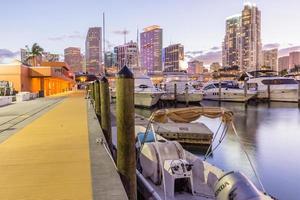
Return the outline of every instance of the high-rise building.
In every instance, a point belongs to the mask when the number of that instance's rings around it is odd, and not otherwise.
[[[248,3],[246,3],[242,12],[241,27],[241,64],[242,70],[251,71],[259,69],[261,61],[261,51],[262,47],[261,42],[261,13],[259,9],[258,9],[256,5]]]
[[[298,51],[294,51],[296,52],[290,52],[289,55],[289,69],[291,69],[295,67],[297,64],[297,66],[300,65],[300,52]]]
[[[105,64],[105,67],[109,68],[115,66],[116,66],[117,61],[117,57],[116,53],[109,51],[107,52],[105,52],[105,62],[104,60]]]
[[[229,17],[226,20],[226,25],[225,36],[223,44],[222,59],[222,65],[225,66],[231,66],[240,65],[241,59],[240,61],[241,55],[241,36],[241,15],[237,15]]]
[[[102,28],[100,27],[91,27],[93,28],[89,28],[86,39],[86,45],[85,43],[86,51],[86,56],[85,54],[86,60],[86,69],[88,73],[95,74],[103,73],[102,60]]]
[[[29,53],[26,49],[21,48],[20,51],[21,57],[21,61],[22,63],[26,63],[27,61],[27,60]]]
[[[289,68],[289,56],[282,56],[284,57],[279,57],[278,60],[278,72],[280,72],[284,70],[288,70]]]
[[[271,50],[266,50],[262,51],[263,61],[262,66],[267,67],[272,70],[277,71],[278,71],[278,67],[277,63],[278,59],[278,49],[269,49]]]
[[[164,71],[169,72],[173,72],[180,71],[181,69],[180,63],[184,61],[184,46],[180,44],[174,44],[172,45],[167,46],[169,47],[164,48],[163,54],[164,67]]]
[[[138,46],[136,42],[131,41],[123,45],[120,45],[114,48],[114,52],[116,55],[117,66],[119,69],[125,65],[127,65],[132,71],[136,71],[138,68]]]
[[[222,58],[223,66],[232,66],[236,65],[240,66],[242,70],[247,71],[251,71],[259,69],[261,62],[261,13],[260,11],[254,4],[246,3],[242,12],[242,14],[227,18],[226,23],[226,34],[223,43],[223,53]]]
[[[161,72],[162,70],[162,36],[163,32],[161,28],[156,25],[154,25],[143,29],[145,30],[140,35],[141,60],[141,63],[142,67],[146,69],[148,73]]]
[[[188,70],[187,68],[188,74],[203,74],[204,72],[205,66],[204,68],[204,63],[198,60],[193,60],[189,62],[188,63]]]
[[[83,62],[82,64],[83,58],[81,53],[81,49],[76,47],[70,47],[65,49],[64,50],[64,62],[70,67],[71,71],[76,72],[83,72]]]

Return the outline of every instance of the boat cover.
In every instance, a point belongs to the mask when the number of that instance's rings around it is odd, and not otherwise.
[[[219,107],[191,107],[187,108],[177,108],[165,109],[157,110],[157,111],[153,113],[153,121],[161,123],[166,123],[170,120],[176,123],[189,123],[196,120],[202,116],[204,116],[210,118],[221,118],[224,123],[228,123],[232,121],[233,116],[233,112],[227,109]]]

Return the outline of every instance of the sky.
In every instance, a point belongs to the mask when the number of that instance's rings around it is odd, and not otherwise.
[[[42,46],[46,51],[62,54],[64,48],[72,46],[80,47],[84,50],[85,39],[88,28],[95,26],[102,26],[102,13],[105,12],[106,20],[106,39],[113,45],[123,44],[123,36],[114,32],[127,28],[130,32],[126,40],[136,40],[137,27],[141,32],[143,28],[153,24],[160,25],[163,29],[163,42],[165,47],[171,43],[182,43],[185,47],[185,51],[208,51],[214,47],[220,47],[224,37],[226,17],[242,12],[244,1],[238,0],[126,0],[49,0],[45,1],[35,0],[0,0],[0,50],[6,49],[12,52],[16,52],[26,45],[32,45],[35,41]],[[300,45],[300,0],[254,0],[249,2],[256,3],[262,14],[262,40],[263,44],[279,44],[283,47],[296,45]]]

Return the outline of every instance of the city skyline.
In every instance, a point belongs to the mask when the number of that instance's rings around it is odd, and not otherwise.
[[[32,4],[36,0],[29,0],[25,3],[12,1],[3,3],[4,12],[0,13],[1,23],[4,29],[0,34],[0,38],[1,44],[0,49],[8,49],[7,54],[15,53],[25,46],[37,42],[46,50],[55,53],[63,54],[63,49],[70,47],[80,47],[83,51],[84,47],[85,36],[89,27],[102,26],[102,12],[105,12],[107,24],[106,39],[110,41],[110,45],[106,44],[107,50],[113,50],[109,46],[115,46],[123,44],[123,37],[119,32],[125,28],[130,31],[127,37],[127,41],[136,40],[136,30],[138,27],[141,33],[143,28],[153,24],[158,24],[163,28],[164,34],[163,47],[167,46],[171,43],[180,43],[184,45],[187,53],[206,50],[208,53],[212,48],[220,50],[225,31],[225,19],[230,16],[240,12],[243,7],[243,1],[236,1],[232,0],[225,9],[219,7],[220,1],[216,1],[208,3],[204,2],[186,1],[186,3],[169,1],[159,3],[154,1],[150,2],[137,2],[127,5],[123,2],[111,3],[105,1],[98,3],[92,0],[85,3],[73,4],[71,10],[62,14],[60,11],[68,1],[60,2],[55,0],[50,4],[45,5],[37,2]],[[293,0],[286,2],[276,2],[256,0],[257,1],[250,1],[256,3],[262,13],[262,41],[264,45],[269,45],[278,46],[279,43],[284,47],[289,47],[300,44],[300,40],[298,36],[300,32],[300,26],[295,26],[294,21],[299,14],[296,12],[296,8],[299,3]],[[17,11],[21,9],[26,10],[35,10],[35,15],[27,14],[21,18],[25,18],[19,23],[20,14],[8,15],[10,10],[13,9]],[[46,11],[45,7],[49,10],[56,8],[57,14],[49,16],[41,13]],[[198,12],[202,10],[211,10],[209,20],[207,20],[207,13]],[[119,20],[119,17],[123,10],[126,15],[126,20]],[[148,17],[155,7],[157,14]],[[87,5],[91,6],[89,12],[84,12]],[[175,10],[176,15],[167,9]],[[40,15],[39,19],[34,19],[36,15]],[[284,36],[288,31],[289,37]],[[273,31],[276,27],[278,31]],[[14,24],[13,28],[10,24]],[[46,24],[48,26],[40,26]]]

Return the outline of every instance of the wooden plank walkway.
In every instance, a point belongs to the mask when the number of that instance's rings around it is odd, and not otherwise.
[[[35,200],[58,200],[62,199],[66,200],[77,199],[75,200],[103,199],[107,199],[110,193],[115,199],[126,199],[125,193],[117,191],[119,195],[111,194],[111,191],[101,191],[96,198],[93,194],[92,183],[93,176],[91,170],[89,135],[87,108],[87,104],[83,92],[77,92],[70,95],[52,109],[16,133],[0,144],[0,199],[11,200],[21,200],[26,199]],[[119,176],[112,177],[109,173],[107,176],[98,177],[105,185],[109,185],[113,181],[116,185],[117,190],[121,190]],[[103,167],[112,169],[111,173],[118,174],[112,166],[114,165],[108,161]],[[107,160],[108,155],[102,153],[102,157]],[[103,148],[98,151],[104,152]],[[103,194],[104,198],[99,197]],[[110,181],[108,176],[112,179]],[[111,185],[112,188],[116,187]]]

